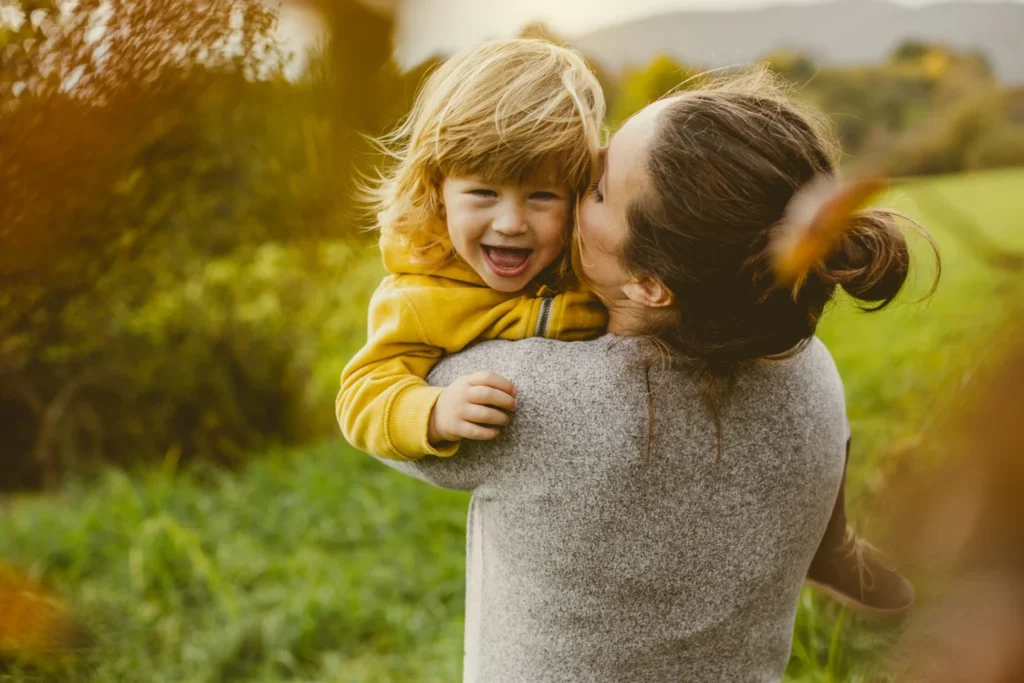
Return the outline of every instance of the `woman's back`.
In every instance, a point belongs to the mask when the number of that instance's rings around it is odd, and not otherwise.
[[[740,375],[723,412],[721,456],[699,381],[689,372],[646,367],[644,348],[638,340],[607,336],[591,342],[563,343],[540,339],[482,344],[441,362],[430,382],[443,385],[462,375],[487,368],[511,380],[520,391],[514,423],[495,442],[465,442],[455,458],[388,464],[440,485],[474,491],[469,523],[465,681],[779,681],[789,655],[797,594],[831,512],[842,473],[848,432],[840,380],[826,348],[817,340],[792,359],[760,362]]]

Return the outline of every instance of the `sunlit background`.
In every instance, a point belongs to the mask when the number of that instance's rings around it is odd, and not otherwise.
[[[1021,446],[1021,258],[1024,240],[1024,2],[893,2],[619,1],[333,0],[275,3],[258,0],[0,0],[0,679],[16,681],[460,681],[466,496],[435,490],[391,473],[341,442],[332,409],[340,370],[365,338],[367,300],[383,274],[368,218],[355,200],[356,183],[385,161],[366,140],[400,122],[425,74],[451,52],[483,39],[529,34],[575,45],[593,65],[609,99],[609,129],[701,71],[764,62],[830,117],[843,144],[845,168],[885,168],[893,177],[884,202],[908,212],[931,230],[942,250],[944,273],[935,297],[920,303],[932,273],[923,259],[920,278],[892,309],[868,318],[841,300],[820,329],[843,374],[854,439],[849,485],[855,520],[902,560],[924,596],[918,616],[903,625],[858,618],[809,590],[801,597],[787,682],[947,680],[924,668],[957,659],[948,680],[1021,681],[1023,542],[1016,531],[1024,489]]]

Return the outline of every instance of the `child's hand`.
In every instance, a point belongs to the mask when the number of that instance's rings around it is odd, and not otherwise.
[[[506,379],[491,372],[482,372],[458,378],[441,393],[431,413],[428,431],[428,440],[433,444],[460,440],[464,438],[475,440],[490,440],[499,436],[499,428],[490,425],[506,426],[510,420],[508,412],[516,409],[516,388]]]

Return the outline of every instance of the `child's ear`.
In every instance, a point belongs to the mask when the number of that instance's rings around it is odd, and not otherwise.
[[[623,291],[630,300],[649,308],[662,308],[670,306],[674,303],[674,295],[665,285],[655,278],[649,277],[644,277],[639,279],[633,280],[623,286]]]

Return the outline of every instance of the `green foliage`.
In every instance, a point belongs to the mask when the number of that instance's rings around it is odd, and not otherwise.
[[[330,409],[338,374],[329,383],[314,380],[330,349],[354,343],[366,325],[363,314],[377,270],[360,249],[341,243],[322,243],[308,250],[267,242],[253,248],[234,250],[220,258],[167,260],[173,249],[163,244],[138,258],[136,271],[114,270],[98,282],[90,296],[79,297],[62,312],[57,341],[47,347],[41,369],[83,368],[84,376],[59,423],[41,426],[40,435],[50,440],[41,456],[65,460],[45,461],[48,471],[62,471],[96,458],[126,465],[145,457],[199,457],[230,465],[240,463],[250,449],[266,447],[268,440],[293,442],[334,431],[334,419]]]
[[[3,55],[0,83],[0,215],[6,243],[0,263],[3,284],[0,317],[0,374],[5,378],[0,426],[23,425],[3,451],[4,470],[40,476],[58,440],[57,431],[85,387],[104,383],[115,395],[121,387],[110,367],[116,346],[98,366],[92,352],[108,342],[93,329],[79,326],[77,337],[67,336],[70,309],[80,301],[97,300],[98,285],[113,274],[134,285],[149,278],[157,262],[150,259],[145,269],[137,268],[136,259],[165,241],[181,242],[183,232],[211,249],[242,228],[240,219],[233,226],[224,208],[254,179],[242,155],[246,134],[252,133],[250,109],[270,84],[251,80],[265,65],[273,78],[274,60],[265,58],[273,18],[258,5],[218,0],[199,13],[187,3],[112,4],[99,43],[89,37],[97,28],[99,3],[89,0],[62,14],[48,6],[39,9],[43,21],[27,22]],[[232,14],[241,11],[236,55],[221,49],[234,32]],[[19,483],[5,476],[2,486]]]
[[[932,270],[920,239],[911,241],[922,255],[914,264],[916,272],[908,289],[889,310],[872,315],[861,314],[845,298],[830,311],[820,335],[833,353],[845,381],[848,411],[854,426],[856,456],[851,457],[851,470],[859,482],[876,482],[861,493],[882,485],[885,472],[901,464],[888,456],[890,447],[919,438],[985,360],[985,352],[994,348],[982,340],[1014,313],[1012,304],[1021,291],[1020,274],[993,270],[969,244],[964,235],[970,230],[979,231],[1004,249],[1024,253],[1024,232],[1021,217],[1024,213],[1024,198],[1017,189],[1024,180],[1024,170],[1016,169],[944,177],[898,184],[882,202],[917,218],[937,239],[941,252],[943,273],[937,293],[922,306],[914,303],[930,286]]]
[[[887,135],[914,127],[927,117],[934,84],[928,77],[916,71],[891,73],[885,67],[844,69],[832,68],[819,70],[811,81],[800,91],[800,95],[820,109],[830,114],[844,149],[853,154],[864,152],[871,136]]]
[[[928,43],[914,39],[902,41],[893,52],[891,56],[891,61],[895,63],[904,62],[917,63],[928,53],[930,46]]]
[[[1001,125],[993,128],[979,136],[965,153],[964,167],[969,170],[974,170],[1024,166],[1024,125]]]
[[[909,40],[898,47],[887,62],[875,65],[839,67],[816,64],[810,56],[782,48],[765,55],[761,61],[795,87],[798,96],[829,115],[846,153],[868,163],[879,164],[901,175],[923,175],[1022,165],[1015,130],[1024,119],[1021,94],[995,83],[990,65],[981,53],[959,52],[943,45]],[[698,71],[660,55],[644,68],[625,71],[610,90],[610,122],[613,128],[650,102],[678,88],[699,86]]]
[[[217,0],[198,10],[189,2],[115,2],[106,32],[111,38],[102,60],[88,37],[98,0],[88,0],[61,21],[26,22],[0,60],[0,224],[5,243],[0,262],[0,431],[11,435],[0,452],[0,489],[50,482],[68,465],[101,457],[121,463],[171,454],[234,463],[253,448],[332,432],[327,383],[317,378],[328,348],[351,348],[364,329],[367,259],[353,257],[369,242],[359,229],[367,223],[353,202],[353,179],[380,161],[362,135],[380,132],[404,113],[423,70],[403,75],[389,61],[391,23],[354,0],[331,3],[324,13],[334,36],[313,59],[310,71],[300,82],[285,81],[272,32],[274,15],[257,0]],[[73,87],[46,70],[51,58],[65,75],[81,67],[83,75]],[[214,57],[232,41],[241,53]]]
[[[158,683],[162,681],[365,681],[456,681],[460,665],[465,496],[429,488],[391,472],[362,455],[332,444],[297,453],[277,454],[254,461],[241,475],[206,468],[178,474],[166,468],[131,478],[112,469],[97,480],[69,482],[61,500],[26,501],[2,523],[0,556],[31,565],[36,573],[61,587],[74,587],[72,599],[99,637],[95,658],[42,680]],[[27,674],[12,680],[35,680]]]
[[[680,88],[684,83],[693,88],[699,82],[692,79],[700,73],[667,56],[656,56],[645,69],[627,71],[624,75],[617,96],[609,108],[609,125],[613,128],[617,128],[632,114],[669,93]]]
[[[1006,94],[1006,101],[1008,122],[1012,125],[1024,124],[1024,87],[1017,87],[1008,90]]]
[[[70,599],[94,625],[101,643],[93,659],[51,678],[14,675],[12,681],[233,681],[444,682],[460,680],[466,495],[441,491],[397,474],[342,445],[328,445],[256,458],[236,474],[198,464],[175,473],[173,463],[131,475],[108,469],[96,480],[72,479],[59,497],[22,499],[0,515],[0,557],[29,568]],[[856,503],[855,523],[870,536],[879,519],[863,514],[885,502],[887,474],[903,464],[898,445],[919,437],[978,370],[993,334],[1022,293],[1019,276],[991,271],[960,243],[950,205],[972,216],[992,237],[1009,248],[1024,250],[1020,187],[1024,173],[1016,171],[934,179],[897,186],[886,200],[918,217],[933,230],[944,255],[944,282],[927,306],[914,302],[927,286],[927,267],[893,308],[867,315],[844,299],[828,314],[821,332],[843,375],[854,437],[849,490]],[[896,634],[893,628],[851,615],[820,596],[806,591],[799,602],[787,682],[830,683],[870,680]],[[345,270],[348,279],[376,283],[377,273]],[[284,255],[272,252],[249,262],[258,269]]]
[[[945,108],[925,125],[898,139],[895,144],[895,153],[890,154],[890,165],[896,173],[904,175],[924,175],[947,174],[970,168],[977,170],[985,167],[976,164],[993,158],[984,148],[993,144],[999,145],[1007,134],[1003,99],[999,92],[987,91],[962,100]],[[1012,165],[1012,150],[1008,150],[1011,162],[998,165]],[[981,156],[975,156],[979,145]]]
[[[811,58],[799,52],[783,49],[777,49],[764,56],[760,61],[767,65],[770,69],[783,77],[790,82],[798,85],[804,85],[816,75],[817,67]]]

